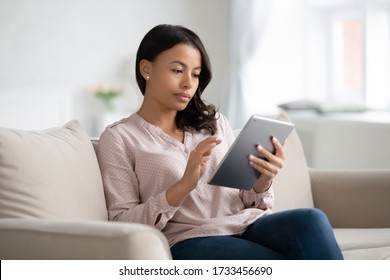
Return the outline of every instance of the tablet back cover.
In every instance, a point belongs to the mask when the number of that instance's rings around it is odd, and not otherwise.
[[[260,175],[249,163],[249,154],[262,157],[256,149],[258,144],[273,153],[274,153],[274,147],[270,139],[275,136],[282,144],[294,128],[293,124],[276,120],[253,115],[249,119],[232,145],[214,173],[208,183],[212,185],[222,186],[234,188],[250,190]]]

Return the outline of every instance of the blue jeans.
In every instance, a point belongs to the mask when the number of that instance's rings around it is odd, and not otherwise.
[[[224,260],[228,259],[235,260],[247,260],[251,259],[258,260],[291,259],[321,260],[332,259],[341,260],[343,257],[334,236],[332,228],[325,214],[321,211],[317,209],[296,209],[292,210],[284,211],[261,217],[248,227],[246,231],[240,236],[213,236],[193,238],[182,241],[172,246],[171,251],[173,259],[178,259],[209,260],[213,259]]]

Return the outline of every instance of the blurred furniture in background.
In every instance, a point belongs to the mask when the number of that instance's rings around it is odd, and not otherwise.
[[[288,113],[295,125],[298,133],[302,142],[308,166],[315,168],[326,169],[367,169],[390,168],[390,154],[389,150],[390,140],[390,113],[370,111],[359,113],[324,113],[320,114],[312,111],[296,111]]]

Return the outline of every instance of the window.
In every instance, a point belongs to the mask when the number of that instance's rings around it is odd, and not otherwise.
[[[374,109],[390,109],[390,1],[382,0],[372,0],[368,1],[362,0],[355,0],[325,1],[307,1],[306,14],[306,64],[306,97],[317,100],[334,102],[335,103],[364,105]]]
[[[363,103],[364,99],[363,55],[363,25],[362,18],[359,12],[347,13],[341,13],[339,12],[331,16],[331,28],[329,44],[331,44],[330,50],[331,60],[330,74],[331,88],[329,99],[332,101],[339,101]]]
[[[236,126],[243,125],[250,114],[260,112],[266,114],[274,113],[279,104],[297,100],[307,99],[311,101],[335,103],[337,109],[347,105],[360,110],[363,105],[373,109],[390,109],[390,0],[275,0],[269,1],[247,0],[245,1],[229,1],[231,21],[229,48],[231,56],[226,102],[226,111],[231,120],[237,119]]]

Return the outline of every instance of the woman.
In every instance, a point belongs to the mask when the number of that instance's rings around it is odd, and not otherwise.
[[[211,79],[211,68],[209,59],[203,44],[195,33],[181,26],[159,25],[150,30],[143,39],[138,49],[136,63],[136,78],[144,99],[138,112],[107,127],[101,136],[98,151],[98,158],[102,173],[109,216],[109,220],[149,224],[162,231],[168,239],[173,259],[343,259],[326,216],[318,210],[310,209],[293,210],[271,214],[273,199],[272,181],[282,167],[284,160],[282,145],[274,138],[275,154],[259,147],[257,151],[265,156],[266,161],[254,154],[249,157],[250,164],[262,174],[250,191],[239,190],[208,185],[207,180],[235,139],[226,118],[221,114],[217,113],[215,107],[204,103],[200,97]]]

